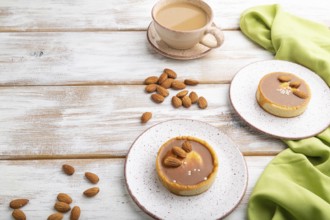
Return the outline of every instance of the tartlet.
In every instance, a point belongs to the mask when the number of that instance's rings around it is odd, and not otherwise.
[[[257,90],[256,94],[256,98],[259,105],[267,112],[273,115],[286,118],[293,117],[297,116],[303,113],[306,109],[311,98],[311,92],[309,87],[307,83],[302,79],[295,75],[291,73],[281,72],[274,72],[266,75],[260,80]]]
[[[216,177],[218,169],[218,160],[215,152],[207,142],[195,137],[187,136],[179,136],[169,140],[161,146],[158,152],[156,160],[156,170],[159,178],[163,185],[171,192],[177,195],[184,196],[189,196],[201,194],[210,188]]]

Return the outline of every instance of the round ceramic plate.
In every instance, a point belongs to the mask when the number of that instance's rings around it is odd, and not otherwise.
[[[183,60],[189,60],[199,58],[209,53],[212,49],[205,46],[201,44],[198,44],[192,48],[191,49],[183,50],[174,49],[170,47],[163,41],[161,39],[158,35],[154,27],[153,22],[151,22],[148,28],[147,33],[147,38],[152,47],[159,53],[164,56],[174,59]]]
[[[239,71],[235,76],[231,83],[230,90],[230,99],[234,108],[243,119],[252,126],[261,131],[274,136],[286,139],[300,139],[316,135],[325,129],[330,125],[330,119],[329,115],[330,111],[330,89],[326,84],[317,74],[306,68],[300,65],[286,61],[272,60],[267,61],[262,61],[250,64]],[[293,73],[306,81],[310,87],[312,95],[309,105],[303,114],[299,116],[291,118],[284,118],[273,116],[262,109],[258,104],[256,98],[256,93],[259,82],[263,76],[269,73],[278,71]]]
[[[191,120],[171,120],[159,124],[152,127],[139,136],[132,146],[126,159],[125,170],[125,176],[128,190],[133,199],[141,209],[151,216],[157,219],[218,219],[227,215],[238,205],[245,192],[247,184],[247,170],[244,158],[238,149],[232,141],[215,127],[203,122]],[[159,180],[155,169],[157,153],[161,145],[170,139],[177,136],[195,136],[208,142],[213,148],[218,156],[219,164],[219,168],[216,179],[208,191],[196,196],[178,196],[171,193],[165,188]]]

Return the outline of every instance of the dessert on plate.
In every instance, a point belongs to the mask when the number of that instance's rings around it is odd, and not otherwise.
[[[158,152],[156,160],[156,170],[159,178],[163,185],[171,192],[177,195],[186,196],[190,196],[200,194],[206,191],[213,183],[216,177],[218,168],[218,160],[215,152],[207,142],[191,136],[179,136],[169,140],[161,146]]]
[[[303,113],[306,109],[310,100],[311,96],[311,92],[309,87],[307,83],[302,79],[295,75],[291,73],[281,72],[273,72],[266,75],[260,80],[256,94],[256,98],[258,103],[264,110],[273,115],[286,118],[293,117],[297,116]]]

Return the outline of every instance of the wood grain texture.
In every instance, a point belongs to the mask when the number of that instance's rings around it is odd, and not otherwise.
[[[145,32],[114,32],[70,33],[0,33],[0,85],[75,85],[134,84],[141,84],[146,77],[152,75],[161,75],[163,68],[171,68],[177,72],[179,77],[197,79],[202,83],[228,83],[240,68],[253,62],[268,59],[272,59],[273,55],[251,42],[240,31],[229,31],[224,33],[226,40],[222,47],[214,50],[204,58],[188,61],[180,61],[166,58],[156,52],[148,43]]]
[[[63,192],[71,196],[73,200],[71,207],[78,205],[81,209],[81,219],[87,220],[92,219],[150,219],[144,212],[140,210],[130,197],[126,188],[124,173],[124,159],[99,159],[95,160],[40,160],[18,161],[0,161],[0,168],[3,177],[0,182],[1,193],[0,202],[0,208],[1,218],[5,219],[9,219],[12,211],[9,207],[9,202],[14,199],[19,198],[26,198],[30,200],[28,204],[22,208],[28,219],[46,219],[51,213],[55,212],[53,207],[58,193]],[[249,170],[249,181],[246,193],[240,205],[225,219],[246,219],[246,213],[247,201],[256,182],[265,167],[273,157],[245,157]],[[100,189],[99,194],[92,198],[87,198],[82,195],[83,190],[97,185]],[[100,178],[100,182],[96,185],[89,183],[84,176],[85,171],[95,172]],[[62,172],[61,167],[63,163],[68,163],[74,166],[77,172],[72,176],[67,176]],[[70,214],[65,214],[66,220]]]
[[[151,10],[155,1],[141,0],[125,0],[113,2],[109,1],[97,0],[62,1],[48,0],[36,0],[32,2],[23,0],[2,0],[0,3],[0,31],[91,31],[114,30],[145,30],[151,20]],[[323,23],[329,26],[330,20],[328,15],[329,7],[329,2],[326,0],[306,1],[292,0],[291,1],[281,0],[251,0],[247,1],[235,0],[225,0],[221,1],[213,0],[206,1],[210,4],[214,11],[215,16],[214,21],[224,29],[238,29],[239,19],[240,14],[246,9],[256,5],[261,5],[278,3],[282,5],[285,10],[297,15]]]
[[[209,107],[205,110],[201,110],[195,105],[188,109],[183,108],[174,109],[170,103],[170,98],[178,92],[170,89],[170,96],[161,104],[156,104],[150,100],[150,94],[144,93],[144,86],[133,85],[129,86],[60,86],[4,87],[0,87],[0,134],[0,158],[4,159],[17,158],[52,157],[57,158],[61,156],[70,157],[93,155],[93,157],[104,156],[125,156],[133,141],[145,130],[153,125],[167,120],[185,118],[199,120],[210,123],[220,129],[236,142],[242,151],[249,154],[274,155],[285,148],[284,144],[279,140],[259,132],[249,126],[235,113],[230,104],[228,96],[229,86],[225,84],[209,84],[186,88],[197,93],[198,95],[203,96],[208,100]],[[151,111],[154,117],[146,124],[141,124],[140,119],[142,112]]]

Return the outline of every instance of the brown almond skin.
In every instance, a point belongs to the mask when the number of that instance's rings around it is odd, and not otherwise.
[[[165,158],[163,162],[164,162],[164,165],[168,167],[172,167],[174,168],[178,167],[182,165],[182,161],[172,156],[169,156]]]
[[[57,200],[61,202],[68,203],[66,204],[71,204],[72,202],[72,198],[67,194],[63,193],[59,193],[57,197]]]
[[[79,206],[74,206],[71,212],[70,216],[70,220],[79,220],[80,215],[81,211]]]
[[[160,86],[168,77],[168,75],[166,73],[162,73],[159,78],[158,83]]]
[[[150,84],[146,86],[145,89],[146,92],[149,93],[155,92],[157,88],[157,84]]]
[[[175,95],[180,98],[181,98],[187,95],[188,94],[188,90],[182,90],[184,91],[181,91]]]
[[[171,78],[167,78],[164,82],[159,85],[161,86],[166,89],[167,89],[171,88],[172,82],[175,80]]]
[[[181,158],[186,158],[187,154],[185,150],[184,151],[181,147],[175,146],[172,148],[172,152],[177,156]]]
[[[186,85],[194,86],[199,84],[200,83],[196,80],[190,79],[185,79],[184,82]]]
[[[16,200],[12,200],[9,205],[12,209],[18,209],[26,205],[29,201],[28,199],[14,199]]]
[[[196,92],[192,92],[189,94],[189,98],[191,99],[192,104],[193,104],[197,103],[198,99],[198,96]]]
[[[148,85],[151,84],[157,84],[159,79],[157,76],[149,76],[151,77],[147,77],[144,82],[144,84]]]
[[[207,108],[208,104],[206,99],[202,96],[200,98],[199,96],[198,103],[199,108],[203,109]]]
[[[152,113],[150,112],[146,112],[142,114],[141,119],[141,123],[147,123],[152,117]]]
[[[16,220],[26,220],[26,216],[24,212],[18,209],[15,209],[12,213],[12,217]]]
[[[185,108],[189,108],[192,104],[190,98],[188,96],[184,96],[182,99],[182,103]]]
[[[293,94],[302,99],[307,99],[308,97],[309,96],[305,93],[299,90],[293,90]]]
[[[66,173],[68,175],[73,175],[75,171],[74,167],[68,164],[64,164],[62,167],[62,168],[65,174]]]
[[[163,97],[167,97],[169,94],[168,90],[164,88],[161,86],[157,86],[156,90],[158,94],[162,95]]]
[[[293,81],[295,82],[290,82],[289,86],[293,88],[299,88],[301,84],[301,82],[299,81]]]
[[[178,80],[174,80],[172,83],[171,87],[176,90],[181,90],[186,88],[186,85],[182,82]]]
[[[61,213],[53,213],[55,214],[51,214],[47,219],[48,220],[62,220],[63,218],[63,214]]]
[[[158,94],[153,94],[152,93],[151,98],[155,103],[162,103],[164,101],[164,97],[162,95]]]
[[[176,96],[173,96],[172,99],[172,103],[173,107],[178,108],[182,106],[182,100]]]
[[[188,153],[192,151],[192,146],[190,142],[188,141],[184,141],[184,143],[182,145],[182,149],[186,151]]]
[[[291,77],[287,75],[280,75],[279,77],[278,75],[278,80],[281,82],[289,82],[291,79]]]
[[[71,209],[70,205],[64,202],[56,202],[54,206],[55,210],[59,211],[57,212],[65,213],[71,210]]]
[[[91,183],[95,184],[99,182],[99,177],[95,174],[91,172],[85,172],[85,176]],[[150,112],[146,112],[147,116],[149,113],[151,114]],[[151,118],[150,116],[149,120]]]
[[[93,197],[99,193],[99,189],[98,187],[92,187],[94,188],[90,188],[86,190],[85,190],[83,194],[87,197]]]
[[[177,78],[177,76],[176,72],[170,69],[166,68],[165,67],[164,71],[168,76],[169,78],[173,78],[173,79]]]

